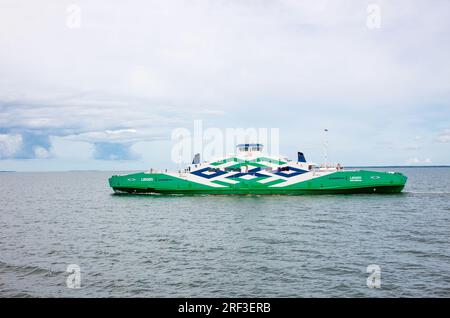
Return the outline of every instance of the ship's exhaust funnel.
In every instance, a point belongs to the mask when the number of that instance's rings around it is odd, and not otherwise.
[[[200,153],[199,153],[195,154],[195,155],[193,159],[192,164],[199,164],[200,162]]]
[[[302,152],[298,152],[298,162],[306,162],[306,160],[304,154]]]

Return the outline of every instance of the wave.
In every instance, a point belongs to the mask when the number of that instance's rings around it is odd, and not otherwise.
[[[38,266],[26,265],[17,265],[8,263],[1,261],[0,262],[0,273],[5,272],[12,272],[16,273],[21,274],[24,276],[36,275],[51,276],[55,276],[60,275],[66,273],[63,271],[56,271],[44,268]]]

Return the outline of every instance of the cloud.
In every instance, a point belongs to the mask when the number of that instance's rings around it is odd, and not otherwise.
[[[56,160],[72,160],[77,162],[88,161],[93,158],[94,148],[95,150],[94,144],[82,141],[76,141],[68,140],[64,137],[59,137],[53,136],[51,138],[52,144],[51,153],[55,161]]]
[[[131,146],[130,144],[122,144],[102,142],[102,143],[94,143],[95,149],[94,154],[94,158],[100,160],[136,160],[139,156],[130,150]]]
[[[70,140],[79,141],[83,141],[95,143],[103,142],[110,143],[134,143],[140,141],[147,141],[158,140],[166,138],[164,130],[143,128],[138,130],[134,129],[119,129],[115,130],[95,131],[70,135],[66,136],[65,139]]]
[[[11,130],[15,129],[42,130],[65,135],[75,132],[85,132],[102,130],[125,129],[133,129],[129,127],[148,127],[150,123],[152,127],[165,127],[173,125],[178,125],[184,122],[183,118],[190,114],[180,107],[173,107],[169,103],[147,99],[140,100],[132,97],[99,95],[94,93],[81,93],[76,96],[57,96],[55,100],[50,100],[34,98],[19,100],[12,102],[0,102],[0,127]]]
[[[142,142],[168,140],[174,127],[191,127],[193,119],[202,119],[219,127],[280,127],[284,143],[298,148],[298,143],[309,143],[314,147],[322,141],[312,136],[326,126],[348,144],[349,157],[368,163],[387,147],[376,149],[372,145],[388,145],[394,149],[386,160],[403,162],[409,155],[402,145],[409,145],[411,136],[419,132],[427,140],[433,138],[437,127],[443,127],[450,111],[448,104],[450,97],[450,43],[447,39],[450,32],[449,1],[440,1],[432,5],[422,0],[377,1],[382,11],[381,29],[369,30],[366,25],[368,2],[355,0],[335,1],[322,0],[314,1],[290,0],[268,1],[210,1],[204,0],[132,1],[126,5],[119,2],[78,0],[77,4],[81,7],[81,28],[68,29],[66,7],[73,2],[44,0],[37,3],[9,0],[0,11],[0,133],[16,138],[15,142],[1,141],[2,158],[30,158],[53,156],[51,140],[58,139],[58,155],[75,142],[88,144],[95,158],[133,158],[129,146]],[[437,141],[449,142],[444,133]],[[356,156],[354,149],[364,150]]]
[[[50,157],[50,153],[51,143],[48,135],[37,132],[23,131],[22,132],[13,134],[0,134],[0,159],[21,159],[44,158]]]
[[[34,149],[34,154],[35,158],[44,159],[49,158],[51,156],[50,151],[44,148],[39,146],[36,146],[32,149]]]
[[[370,30],[366,27],[367,3],[359,1],[303,1],[299,0],[269,1],[211,1],[201,0],[194,3],[173,0],[160,2],[135,1],[126,6],[119,3],[79,1],[82,12],[82,21],[80,30],[68,29],[64,23],[65,6],[68,2],[55,6],[53,2],[10,6],[0,12],[0,21],[10,28],[0,38],[4,73],[9,74],[4,80],[4,95],[17,96],[22,83],[40,96],[49,94],[48,87],[56,92],[90,90],[161,99],[170,98],[172,102],[209,103],[217,105],[251,99],[257,94],[292,98],[345,99],[348,107],[363,107],[361,101],[371,101],[373,105],[390,102],[393,98],[404,101],[414,101],[411,91],[416,95],[425,96],[432,92],[448,94],[449,65],[441,62],[446,56],[449,45],[445,35],[449,25],[446,14],[449,4],[443,1],[430,7],[425,1],[380,2],[384,22],[379,30]],[[39,64],[28,58],[28,52],[32,50]],[[44,5],[47,10],[36,10]],[[23,16],[31,17],[24,22]]]
[[[8,158],[24,159],[35,158],[41,158],[44,154],[42,150],[46,150],[49,157],[51,145],[49,138],[57,136],[69,141],[79,141],[91,143],[116,143],[120,144],[169,139],[172,128],[189,125],[196,116],[203,114],[201,110],[192,111],[188,108],[170,106],[170,103],[146,99],[127,98],[123,96],[110,97],[87,93],[75,96],[58,97],[56,101],[34,99],[10,102],[0,102],[0,122],[1,132],[22,137],[23,143],[21,149],[13,154],[8,154]],[[212,110],[204,116],[213,116],[224,115],[219,110]],[[34,147],[39,147],[39,151],[35,151]]]
[[[431,164],[432,162],[433,161],[429,158],[422,159],[416,158],[409,158],[411,159],[407,159],[405,163],[408,165],[426,164]]]
[[[19,151],[22,146],[22,139],[21,135],[15,134],[17,135],[1,134],[0,135],[0,159],[5,159],[14,157],[15,154]]]
[[[438,142],[445,143],[449,143],[450,141],[450,129],[446,129],[438,135],[437,140]]]

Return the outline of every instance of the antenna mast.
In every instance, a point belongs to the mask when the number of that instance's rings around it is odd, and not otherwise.
[[[329,164],[328,163],[328,139],[327,137],[328,129],[324,129],[323,134],[324,134],[323,145],[324,151],[324,155],[325,165]]]

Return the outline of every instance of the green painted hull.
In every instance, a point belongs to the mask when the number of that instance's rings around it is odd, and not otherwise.
[[[240,178],[232,179],[233,184],[219,181],[210,182],[206,185],[189,179],[189,176],[160,173],[136,173],[123,176],[112,176],[109,180],[109,185],[115,192],[132,193],[184,194],[245,195],[289,195],[312,194],[340,194],[363,193],[398,193],[402,191],[408,178],[400,173],[377,172],[362,170],[356,171],[338,171],[319,176],[310,173],[301,181],[293,183],[286,180],[277,180],[270,182],[262,183],[263,178],[256,177],[250,180]]]

